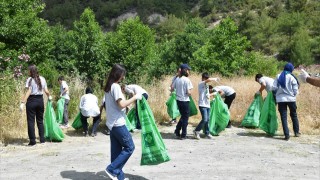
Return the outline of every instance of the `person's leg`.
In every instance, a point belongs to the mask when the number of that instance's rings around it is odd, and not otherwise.
[[[290,116],[293,124],[293,128],[295,136],[299,136],[300,132],[299,131],[299,123],[296,110],[297,109],[296,102],[288,102],[288,106],[290,111]]]
[[[68,116],[69,118],[68,113],[68,108],[69,100],[67,99],[65,99],[64,107],[64,111],[63,115],[64,123],[67,127],[68,124]]]
[[[136,125],[136,129],[141,129],[140,119],[139,118],[138,110],[137,101],[135,106],[136,116],[136,122],[137,120]]]
[[[236,93],[231,94],[233,95],[227,96],[226,95],[225,99],[224,103],[227,104],[229,110],[230,108],[232,103],[236,96]],[[231,126],[231,120],[229,119],[227,127],[228,128],[232,127]]]
[[[174,132],[177,137],[180,137],[181,136],[180,132],[182,127],[182,102],[177,100],[177,104],[179,111],[181,115],[180,119],[177,124],[176,127],[175,131]]]
[[[181,127],[182,131],[181,136],[182,139],[186,138],[187,132],[188,121],[190,113],[190,110],[189,101],[184,101],[183,104],[183,112],[182,114],[184,115],[181,115],[182,122],[181,126],[182,124],[182,129]]]
[[[123,179],[124,175],[122,171],[122,169],[125,164],[132,154],[135,148],[135,146],[131,135],[127,129],[126,126],[122,126],[118,127],[113,127],[110,134],[111,146],[111,157],[112,161],[110,165],[108,165],[107,170],[118,177],[118,179]]]
[[[204,132],[207,137],[209,134],[209,126],[208,122],[209,124],[210,112],[210,108],[206,108],[206,119],[204,125]]]
[[[38,130],[40,141],[40,143],[44,143],[45,142],[44,131],[43,117],[44,111],[44,105],[43,98],[44,97],[40,96],[35,100],[37,100],[36,117],[36,119]]]
[[[28,128],[29,144],[29,145],[33,145],[36,144],[35,131],[34,127],[35,125],[35,119],[36,111],[35,106],[36,108],[36,102],[35,102],[33,97],[29,97],[26,104],[27,123]]]
[[[83,135],[87,136],[88,134],[88,124],[87,119],[88,117],[83,116],[81,112],[80,113],[80,117],[83,129],[85,134]]]
[[[285,138],[285,139],[289,139],[290,138],[289,133],[289,131],[287,123],[287,103],[285,102],[279,102],[278,105],[278,109],[280,114],[283,130]]]
[[[100,119],[100,115],[99,115],[95,117],[93,117],[92,135],[93,136],[95,136],[97,131],[97,129],[101,120]]]
[[[201,131],[201,128],[202,130],[205,123],[206,115],[206,108],[204,107],[200,107],[199,105],[199,108],[201,115],[202,118],[200,122],[195,129],[196,133],[197,132]]]

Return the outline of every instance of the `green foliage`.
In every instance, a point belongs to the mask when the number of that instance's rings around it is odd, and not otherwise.
[[[258,52],[252,52],[248,54],[247,53],[246,58],[248,63],[243,67],[243,71],[246,72],[246,75],[253,75],[259,73],[271,77],[275,77],[276,74],[282,69],[284,65],[280,62],[278,62],[275,58],[271,57],[264,56],[262,53]]]
[[[166,20],[159,24],[157,28],[156,27],[157,31],[158,39],[166,40],[170,40],[177,34],[183,32],[184,28],[186,24],[184,21],[184,20],[178,18],[173,15],[168,15]]]
[[[155,39],[154,34],[149,27],[143,24],[138,17],[123,22],[119,25],[116,32],[107,34],[108,52],[111,65],[112,64],[117,63],[121,63],[125,65],[127,72],[126,78],[128,82],[135,82],[140,79],[143,75],[146,75],[150,66],[152,66],[151,61],[155,56]]]
[[[295,65],[302,65],[300,64],[308,65],[312,64],[313,60],[311,57],[311,39],[306,29],[302,28],[296,32],[293,36],[293,41],[292,41],[290,57],[291,57],[293,62],[295,62]]]

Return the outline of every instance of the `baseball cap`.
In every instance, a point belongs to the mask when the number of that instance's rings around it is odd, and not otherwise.
[[[182,69],[186,69],[191,70],[190,66],[187,64],[181,64],[180,67]]]

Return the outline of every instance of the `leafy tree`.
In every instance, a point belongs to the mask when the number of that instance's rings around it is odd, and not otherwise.
[[[166,17],[167,19],[158,25],[157,30],[158,37],[160,40],[160,38],[165,40],[169,40],[173,38],[176,35],[184,30],[186,23],[182,19],[175,17],[177,16],[171,15],[169,15]]]
[[[105,38],[103,33],[100,27],[96,21],[95,22],[95,17],[93,11],[88,8],[86,8],[81,16],[79,21],[74,22],[72,37],[75,45],[74,50],[72,55],[75,59],[75,64],[77,68],[81,74],[86,74],[87,78],[93,79],[97,74],[99,78],[104,78],[103,74],[105,74],[108,67],[108,61],[106,49]]]
[[[128,82],[135,82],[148,73],[148,69],[154,64],[151,64],[152,60],[155,56],[155,39],[154,34],[149,27],[145,25],[140,21],[139,17],[135,17],[137,18],[132,18],[125,21],[120,24],[115,32],[111,32],[107,34],[108,53],[109,55],[110,63],[120,63],[124,64],[127,70],[127,75],[126,77]]]
[[[294,35],[292,39],[294,39],[292,41],[290,57],[291,57],[293,62],[295,62],[295,65],[301,65],[299,64],[309,65],[313,63],[313,60],[311,56],[311,39],[306,29],[302,28],[301,29],[297,31]]]

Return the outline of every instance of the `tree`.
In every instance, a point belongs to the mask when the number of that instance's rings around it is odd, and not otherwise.
[[[107,39],[109,59],[111,64],[118,63],[124,64],[127,70],[127,74],[126,77],[128,82],[136,82],[142,77],[147,74],[148,70],[154,64],[151,64],[152,60],[155,56],[155,39],[154,34],[149,27],[145,25],[140,21],[139,17],[134,18],[121,22],[116,31],[117,32],[111,32],[107,34]]]
[[[294,34],[292,42],[290,56],[295,65],[301,65],[299,64],[309,65],[313,63],[313,61],[311,51],[311,39],[309,35],[307,30],[303,28],[301,28]]]

